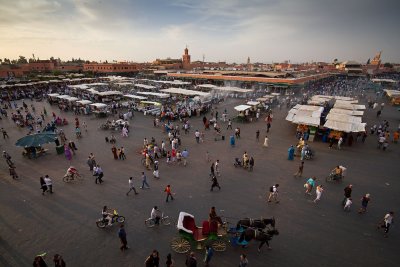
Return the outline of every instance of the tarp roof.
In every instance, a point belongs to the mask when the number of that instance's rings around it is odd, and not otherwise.
[[[290,121],[297,124],[302,124],[314,126],[319,126],[320,124],[320,118],[322,113],[324,109],[323,107],[307,105],[300,105],[298,104],[290,110],[287,115],[286,120]]]
[[[107,107],[107,104],[101,103],[93,103],[89,105],[92,106],[93,106],[97,108],[103,108]]]
[[[86,100],[79,100],[75,102],[83,105],[87,105],[92,103],[92,101]]]
[[[151,85],[141,84],[134,84],[135,88],[136,87],[147,89],[155,89],[156,87]]]
[[[148,92],[147,92],[136,92],[136,94],[144,95],[148,95],[157,97],[162,98],[166,98],[170,97],[170,95],[165,93]]]
[[[347,132],[364,132],[365,130],[366,123],[356,123],[344,122],[329,120],[328,119],[324,125],[324,127],[329,128],[335,130]]]
[[[147,98],[148,97],[134,95],[130,94],[126,94],[128,95],[124,95],[124,97],[131,98],[131,99],[146,100]]]
[[[210,93],[207,93],[199,91],[190,90],[179,88],[169,88],[167,89],[163,89],[159,91],[172,94],[178,94],[192,96],[210,96]]]
[[[360,123],[362,122],[362,118],[361,117],[353,116],[345,114],[333,113],[329,113],[326,118],[327,120],[331,120],[343,122],[350,123]]]
[[[389,97],[393,97],[400,96],[400,91],[396,90],[394,90],[384,89],[384,90]]]
[[[251,106],[255,106],[260,104],[260,102],[256,101],[248,101],[246,104]]]
[[[346,115],[361,116],[364,114],[364,111],[358,110],[351,110],[335,108],[332,108],[329,113],[346,114]]]
[[[65,99],[65,100],[70,101],[70,102],[79,100],[79,98],[75,97],[71,97],[73,96],[66,98]]]
[[[105,91],[103,92],[99,92],[98,95],[103,96],[118,95],[122,95],[122,92],[118,91]]]
[[[240,111],[244,111],[251,108],[251,106],[247,105],[241,105],[234,107],[235,110]]]
[[[252,89],[245,89],[237,87],[216,87],[212,89],[217,90],[224,91],[235,92],[246,93],[251,92],[254,90]]]
[[[56,97],[61,95],[57,93],[51,93],[49,94],[48,95],[48,96],[52,97]]]
[[[342,102],[337,102],[339,103],[335,103],[334,108],[338,108],[352,110],[364,110],[366,109],[365,105],[360,105],[348,103]]]
[[[202,85],[197,85],[197,87],[204,88],[208,88],[212,89],[218,87],[216,85],[210,84],[200,84]]]

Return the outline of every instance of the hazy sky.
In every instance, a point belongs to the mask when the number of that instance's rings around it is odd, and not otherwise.
[[[206,61],[246,62],[249,55],[252,62],[263,62],[267,63],[288,60],[292,62],[317,61],[331,61],[335,58],[342,60],[354,59],[364,63],[382,49],[383,62],[400,62],[400,0],[213,0],[20,0],[0,0],[0,58],[17,58],[20,54],[30,58],[32,54],[42,59],[48,58],[52,56],[66,59],[79,57],[92,60],[107,60],[152,61],[156,58],[180,58],[187,44],[193,60],[201,60],[204,53]]]

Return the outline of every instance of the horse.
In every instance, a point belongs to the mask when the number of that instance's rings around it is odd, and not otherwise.
[[[241,235],[238,241],[238,243],[242,243],[244,239],[247,243],[253,239],[260,241],[260,246],[259,244],[258,251],[260,252],[261,247],[266,243],[269,249],[271,249],[271,248],[268,241],[272,240],[273,235],[279,235],[279,231],[275,229],[264,231],[252,228],[247,228]]]
[[[251,227],[263,230],[264,229],[269,225],[271,225],[273,229],[274,227],[275,229],[275,218],[273,217],[269,219],[257,219],[245,218],[238,221],[236,228],[236,230],[238,230],[242,227],[246,229],[246,228]]]

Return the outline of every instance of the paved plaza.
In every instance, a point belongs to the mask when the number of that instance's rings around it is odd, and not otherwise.
[[[234,132],[226,129],[226,123],[221,123],[226,141],[214,141],[214,130],[206,131],[204,143],[197,144],[194,137],[194,130],[203,128],[201,117],[190,118],[192,129],[186,136],[181,130],[182,148],[187,148],[190,154],[187,166],[166,165],[165,159],[160,160],[160,180],[154,179],[151,171],[145,171],[150,185],[150,190],[140,190],[140,173],[146,169],[142,166],[140,150],[144,139],[154,137],[159,143],[167,137],[161,128],[153,127],[153,118],[137,112],[132,120],[128,139],[117,133],[116,147],[125,147],[126,161],[114,160],[110,145],[103,140],[112,133],[98,128],[106,120],[87,116],[79,116],[80,122],[86,121],[89,131],[80,139],[75,138],[72,112],[62,114],[71,124],[62,128],[68,138],[73,139],[78,149],[70,164],[63,155],[57,155],[54,144],[45,145],[50,150],[47,155],[32,160],[22,157],[22,149],[14,145],[16,141],[27,133],[25,129],[18,129],[10,119],[0,120],[0,127],[7,129],[10,139],[0,141],[1,150],[6,150],[13,157],[20,179],[15,181],[8,175],[6,162],[2,159],[0,163],[0,266],[31,266],[34,256],[47,251],[47,263],[52,267],[51,258],[56,253],[62,254],[68,266],[143,266],[146,258],[154,248],[159,250],[163,267],[167,253],[171,253],[177,266],[184,266],[185,256],[172,252],[170,242],[179,233],[174,225],[146,228],[143,221],[150,216],[151,208],[156,205],[176,222],[180,210],[194,215],[197,225],[208,218],[209,207],[215,206],[219,214],[227,217],[230,223],[235,224],[241,218],[275,217],[280,235],[274,237],[270,243],[272,251],[265,246],[258,252],[258,242],[251,241],[247,248],[228,246],[226,251],[214,254],[211,266],[238,266],[240,253],[247,253],[250,266],[397,266],[399,261],[400,233],[396,220],[399,215],[400,195],[399,166],[400,144],[390,144],[387,151],[377,150],[377,136],[368,136],[365,143],[354,143],[352,147],[344,146],[342,150],[331,149],[319,139],[309,144],[316,152],[316,158],[305,162],[303,178],[293,178],[300,161],[298,157],[293,161],[287,161],[287,151],[290,145],[296,144],[295,125],[285,120],[288,109],[273,109],[274,115],[267,148],[262,146],[266,127],[263,116],[258,122],[232,125],[241,127],[241,139],[237,140],[235,148],[229,145],[229,136]],[[130,250],[123,252],[119,251],[118,224],[103,230],[97,228],[95,222],[100,216],[103,205],[117,209],[120,214],[126,217],[125,227]],[[220,159],[221,164],[220,191],[210,192],[210,163],[206,161],[206,150],[210,153],[212,160]],[[317,182],[326,188],[318,205],[312,202],[315,196],[305,196],[303,185],[309,176],[317,176]],[[92,151],[104,172],[104,184],[96,185],[85,161]],[[337,164],[347,166],[347,176],[342,184],[327,184],[324,179]],[[389,233],[389,238],[384,238],[382,231],[376,229],[376,225],[389,210],[395,211],[395,222]],[[251,172],[233,166],[234,157],[241,157],[245,150],[255,159],[255,170]],[[62,182],[62,177],[71,163],[85,176],[84,182],[67,184]],[[397,129],[399,122],[399,111],[387,103],[380,118],[390,121],[390,130]],[[353,206],[351,212],[342,211],[343,188],[349,183],[353,184]],[[47,174],[52,178],[54,194],[41,195],[39,177]],[[276,183],[280,184],[280,204],[267,203],[266,196],[270,186]],[[230,116],[235,116],[234,105],[243,104],[243,100],[228,99],[217,106],[220,113],[226,108]],[[366,214],[358,215],[362,195],[371,193],[371,201]],[[364,120],[370,125],[377,123],[376,110],[366,109]],[[139,195],[126,195],[129,176],[133,176]],[[45,102],[33,102],[38,112],[44,105],[50,115],[52,110],[59,116],[59,110]],[[166,204],[164,189],[170,183],[176,199]],[[199,263],[201,267],[204,251],[195,250]],[[258,128],[261,132],[259,143],[255,138]]]

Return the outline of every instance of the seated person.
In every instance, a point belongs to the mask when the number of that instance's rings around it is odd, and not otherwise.
[[[337,179],[341,179],[342,177],[342,172],[343,172],[342,168],[339,167],[341,166],[336,166],[335,169],[332,170],[333,175],[333,179],[335,180]]]
[[[107,224],[110,225],[112,224],[112,218],[114,215],[108,212],[107,206],[104,206],[102,212],[102,216],[104,221],[109,223]]]
[[[157,206],[154,206],[151,212],[151,219],[154,220],[155,224],[158,225],[159,225],[159,223],[161,216],[161,212],[159,211]]]
[[[219,217],[216,213],[215,207],[211,207],[209,215],[209,221],[210,223],[214,221],[218,221],[217,222],[222,225],[223,223],[221,217]]]

